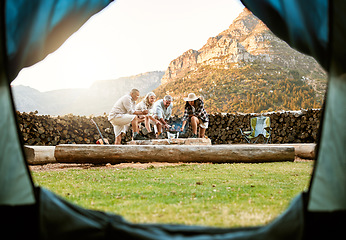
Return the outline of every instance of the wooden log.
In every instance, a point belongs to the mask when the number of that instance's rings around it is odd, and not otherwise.
[[[166,145],[104,145],[69,144],[65,145],[58,145],[55,149],[55,157],[58,163],[83,163],[104,164],[108,163],[115,164],[126,162],[139,162],[143,163],[154,162],[202,162],[223,163],[246,162],[244,163],[261,162],[294,161],[294,147],[290,146],[280,146],[262,145],[258,144],[254,145],[225,145],[203,146]]]
[[[29,146],[25,145],[24,148],[24,152],[26,156],[26,161],[27,159],[28,164],[35,165],[51,163],[56,163],[56,160],[54,156],[55,148],[55,146]]]
[[[314,143],[304,143],[302,144],[273,144],[271,145],[280,146],[291,146],[295,148],[295,154],[296,156],[301,158],[304,159],[314,160],[315,158],[315,152],[316,144]]]

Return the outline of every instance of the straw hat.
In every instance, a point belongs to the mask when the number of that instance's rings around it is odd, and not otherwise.
[[[187,98],[184,98],[184,101],[193,101],[198,99],[200,97],[198,97],[193,93],[189,93]]]

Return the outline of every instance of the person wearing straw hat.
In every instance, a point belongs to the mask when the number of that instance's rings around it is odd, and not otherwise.
[[[197,138],[197,127],[199,126],[199,135],[198,137],[203,138],[204,138],[205,132],[208,127],[209,120],[208,115],[204,107],[204,103],[201,97],[197,97],[194,93],[189,93],[187,98],[183,98],[186,102],[184,115],[182,119],[183,121],[181,129],[183,132],[187,121],[189,119],[192,127],[193,134],[192,138]]]

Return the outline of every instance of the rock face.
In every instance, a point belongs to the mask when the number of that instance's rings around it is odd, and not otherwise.
[[[266,25],[245,8],[243,12],[235,19],[228,29],[214,37],[210,37],[205,45],[197,51],[190,49],[174,60],[170,63],[161,81],[162,85],[184,75],[188,71],[194,70],[199,66],[206,65],[213,66],[223,64],[226,69],[228,64],[238,63],[240,66],[257,61],[264,62],[271,64],[279,65],[285,68],[314,71],[314,70],[323,72],[322,68],[317,64],[313,58],[304,55],[292,49],[284,42],[275,36],[266,26]]]
[[[197,64],[197,60],[199,53],[198,51],[190,49],[174,60],[169,64],[168,68],[165,73],[165,74],[161,80],[161,83],[164,83],[169,80],[177,77],[183,72],[187,70],[191,70],[195,68]]]
[[[248,113],[287,110],[294,110],[316,108],[321,108],[326,87],[327,79],[326,73],[313,58],[300,53],[278,38],[256,17],[245,8],[228,28],[214,37],[210,37],[202,48],[198,50],[188,50],[170,63],[161,81],[161,85],[154,91],[160,99],[166,94],[170,94],[174,99],[173,114],[183,115],[185,103],[183,99],[191,92],[203,97],[205,106],[208,113],[226,112],[231,113],[241,112]]]

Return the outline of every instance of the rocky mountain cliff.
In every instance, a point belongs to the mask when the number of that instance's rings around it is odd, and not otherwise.
[[[253,15],[250,11],[245,8],[243,12],[235,19],[228,29],[222,32],[215,37],[210,37],[205,45],[198,51],[190,49],[177,58],[170,63],[162,79],[163,84],[182,76],[188,71],[195,70],[202,65],[214,66],[223,65],[225,68],[230,67],[240,67],[232,65],[234,63],[248,64],[257,61],[265,63],[278,65],[284,68],[289,68],[296,69],[305,73],[317,74],[320,77],[324,77],[325,73],[313,58],[309,57],[298,52],[291,48],[284,42],[275,36],[266,26],[266,25]]]
[[[128,77],[124,77],[112,80],[102,80],[94,82],[90,88],[86,89],[69,89],[57,90],[46,92],[40,92],[37,90],[29,87],[21,86],[12,86],[16,108],[18,111],[23,112],[38,111],[38,114],[59,115],[67,114],[71,113],[81,115],[101,115],[110,111],[116,100],[128,92],[133,88],[139,89],[142,96],[156,88],[160,85],[162,76],[165,74],[161,71],[157,71],[153,72],[149,72]]]
[[[219,110],[228,112],[241,111],[247,112],[254,110],[245,102],[249,99],[258,97],[259,93],[254,86],[263,88],[263,97],[269,97],[272,92],[281,88],[281,93],[277,91],[278,98],[288,96],[287,103],[291,103],[289,97],[294,97],[300,86],[301,92],[305,92],[307,99],[296,99],[296,104],[284,104],[284,101],[275,102],[266,104],[258,110],[262,111],[270,109],[276,110],[288,108],[299,108],[299,104],[303,107],[320,107],[326,84],[326,73],[314,59],[298,52],[291,48],[284,42],[278,38],[257,18],[245,8],[227,29],[214,37],[210,37],[202,48],[198,50],[188,50],[170,63],[162,79],[162,85],[155,91],[160,95],[170,92],[176,99],[180,107],[182,98],[192,91],[203,96],[212,104],[219,107],[209,108],[213,111]],[[245,106],[226,106],[234,101],[244,102]],[[286,85],[280,88],[277,84]],[[258,86],[261,81],[263,86]],[[215,101],[210,99],[215,97]],[[291,88],[291,91],[285,91]],[[287,86],[293,84],[292,87]]]

